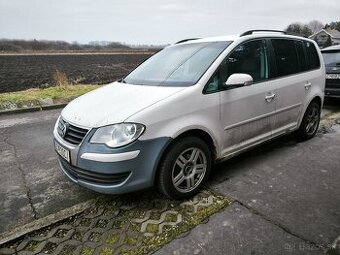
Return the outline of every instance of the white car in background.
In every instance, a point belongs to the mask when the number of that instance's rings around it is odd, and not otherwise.
[[[324,98],[325,76],[325,68],[321,54],[315,42],[308,39],[289,35],[282,31],[252,30],[238,36],[230,36],[211,38],[185,40],[165,48],[145,61],[122,80],[97,89],[74,100],[62,111],[54,130],[54,141],[61,169],[72,181],[80,185],[102,193],[114,194],[130,192],[155,186],[168,197],[179,199],[190,197],[197,193],[209,176],[213,163],[225,160],[275,137],[295,131],[301,139],[308,139],[314,136],[318,128]]]

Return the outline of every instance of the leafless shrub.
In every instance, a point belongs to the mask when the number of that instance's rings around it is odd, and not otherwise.
[[[54,85],[58,87],[66,90],[71,84],[67,77],[65,73],[58,70],[56,70],[56,71],[53,75],[53,77]]]

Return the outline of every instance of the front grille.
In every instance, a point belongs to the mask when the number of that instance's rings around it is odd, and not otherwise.
[[[73,166],[69,163],[60,157],[59,158],[59,159],[63,168],[72,178],[76,180],[80,180],[91,183],[105,185],[117,185],[123,182],[127,179],[130,174],[130,172],[121,173],[117,174],[113,174],[99,173],[86,170]]]
[[[81,128],[70,124],[65,121],[61,118],[60,117],[58,124],[57,131],[60,136],[66,141],[74,145],[78,145],[80,144],[87,133],[88,131],[88,129]]]
[[[326,79],[326,88],[340,88],[340,79]]]

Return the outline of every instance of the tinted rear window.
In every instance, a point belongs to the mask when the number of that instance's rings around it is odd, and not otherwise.
[[[295,41],[293,40],[279,39],[272,39],[272,45],[274,50],[276,66],[277,75],[275,75],[279,77],[293,74],[299,72],[299,65],[297,53],[295,47]]]
[[[309,69],[318,69],[320,67],[320,63],[319,56],[315,47],[313,43],[305,41],[307,42],[305,42],[306,54],[307,52],[308,65]]]
[[[304,50],[304,46],[302,41],[296,41],[296,50],[298,55],[300,67],[300,71],[304,71],[308,70],[307,62],[306,59],[306,55]]]

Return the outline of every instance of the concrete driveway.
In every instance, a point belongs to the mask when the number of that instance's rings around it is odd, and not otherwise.
[[[340,233],[340,125],[324,125],[323,131],[314,139],[298,144],[292,136],[286,136],[216,166],[209,184],[212,189],[232,199],[233,203],[223,211],[212,216],[206,224],[199,225],[187,234],[163,247],[157,254],[226,254],[264,254],[319,254],[329,249],[332,243]],[[98,194],[76,186],[65,178],[59,169],[52,143],[52,128],[61,110],[48,111],[0,116],[0,169],[1,173],[0,186],[0,235],[21,226],[98,196]],[[340,111],[340,106],[335,103],[326,106],[325,114]]]

